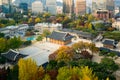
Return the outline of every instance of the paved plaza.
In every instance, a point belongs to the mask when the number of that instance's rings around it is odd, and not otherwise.
[[[39,43],[41,42],[37,42],[32,45],[28,47],[21,49],[20,48],[20,53],[27,55],[29,56],[25,57],[25,59],[30,58],[34,60],[34,62],[35,60],[38,66],[39,66],[47,62],[48,62],[48,56],[55,51],[61,46],[59,45],[47,42]]]

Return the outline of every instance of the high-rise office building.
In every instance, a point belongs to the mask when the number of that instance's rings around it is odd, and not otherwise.
[[[2,12],[7,13],[11,13],[12,9],[12,5],[11,4],[12,0],[0,0],[0,4]]]
[[[114,11],[114,0],[92,0],[92,9],[93,13],[97,10],[101,10],[99,9],[104,10]]]
[[[52,14],[56,14],[57,13],[56,9],[57,11],[57,4],[56,0],[46,0],[46,4],[47,10],[46,8],[47,12],[48,12]]]
[[[74,13],[74,1],[72,0],[63,0],[63,13],[68,14],[72,15],[70,14]]]
[[[75,4],[76,4],[75,10],[75,14],[78,15],[84,15],[86,12],[86,0],[76,0]]]
[[[32,13],[37,13],[35,14],[42,13],[43,13],[43,5],[41,1],[34,1],[32,4]]]
[[[112,18],[114,15],[114,0],[92,0],[92,13],[96,15],[102,15],[104,13],[106,16],[106,12],[103,11],[107,11],[107,14],[109,14],[109,18]],[[100,14],[99,12],[100,9]],[[103,18],[104,20],[104,17]]]
[[[20,3],[19,6],[19,8],[25,11],[28,11],[28,4],[26,3]]]

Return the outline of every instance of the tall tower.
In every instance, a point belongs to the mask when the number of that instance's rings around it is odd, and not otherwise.
[[[76,0],[75,4],[76,4],[75,12],[78,17],[78,15],[82,15],[86,14],[86,0]]]
[[[63,0],[63,13],[71,15],[73,12],[74,14],[74,1],[72,0]]]
[[[47,12],[48,12],[54,15],[58,12],[56,12],[57,8],[57,1],[55,0],[46,0],[46,2]]]
[[[92,0],[92,10],[93,14],[96,10],[100,9],[103,10],[107,10],[114,11],[114,0]]]
[[[93,0],[92,3],[92,12],[95,16],[96,14],[96,17],[103,19],[105,19],[112,18],[114,15],[114,0]],[[108,16],[107,18],[105,17]]]

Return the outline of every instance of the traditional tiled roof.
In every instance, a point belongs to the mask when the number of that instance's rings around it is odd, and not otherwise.
[[[61,31],[73,33],[78,35],[82,37],[92,39],[94,37],[91,33],[80,31],[76,30],[64,29]]]
[[[107,39],[103,41],[103,44],[109,45],[116,46],[115,43],[115,42],[116,41]]]
[[[19,59],[24,57],[28,55],[23,55],[16,51],[10,49],[8,52],[1,54],[2,56],[9,60],[14,61],[19,60]]]
[[[50,35],[47,37],[53,39],[63,41],[71,40],[73,37],[73,36],[67,33],[65,33],[53,31],[51,35]]]

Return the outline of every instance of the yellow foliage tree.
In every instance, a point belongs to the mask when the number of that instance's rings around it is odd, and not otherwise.
[[[71,68],[73,67],[68,68],[70,67],[63,67],[58,70],[58,73],[57,80],[98,80],[98,77],[95,76],[95,74],[93,74],[92,70],[86,66],[84,67],[80,67],[82,68],[76,67]]]
[[[30,18],[28,19],[28,23],[30,23],[34,21],[32,20],[34,19]]]
[[[41,22],[41,19],[37,17],[35,20],[35,23],[37,23]]]
[[[56,51],[57,55],[56,60],[61,61],[61,60],[66,61],[68,61],[72,59],[73,55],[74,52],[72,48],[67,46],[63,46],[61,47]]]
[[[51,80],[49,75],[47,73],[44,78],[41,80]]]
[[[36,76],[37,73],[37,70],[38,68],[36,64],[33,60],[29,59],[23,60],[25,59],[20,59],[18,63],[19,69],[19,80],[38,80],[35,78],[37,78],[37,74]]]

